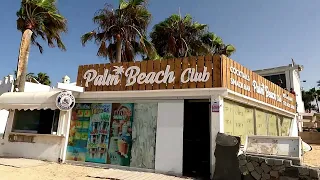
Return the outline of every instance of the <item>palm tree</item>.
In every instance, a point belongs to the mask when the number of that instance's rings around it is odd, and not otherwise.
[[[44,85],[49,85],[50,87],[51,83],[50,78],[46,73],[40,72],[39,72],[35,78],[38,82]]]
[[[305,110],[309,112],[311,112],[313,110],[317,110],[316,106],[313,104],[311,103],[315,100],[314,96],[308,91],[304,91],[303,89],[302,94],[302,99],[304,103]]]
[[[224,44],[222,38],[217,36],[217,35],[211,32],[206,32],[201,38],[203,43],[207,45],[209,49],[209,50],[212,54],[216,54],[225,55],[229,57],[236,51],[236,49],[233,45],[229,44]]]
[[[307,103],[307,107],[309,107],[308,103],[310,103],[310,104],[315,101],[315,106],[312,107],[317,107],[313,110],[317,110],[315,111],[320,112],[319,106],[320,96],[320,90],[315,88],[311,88],[309,91],[303,92],[305,94],[302,94],[302,98],[305,100],[303,100],[305,104],[305,107]],[[306,107],[305,109],[307,109]]]
[[[24,91],[25,81],[26,76],[30,44],[36,45],[39,49],[41,54],[43,52],[43,48],[36,39],[40,37],[48,43],[49,47],[53,47],[57,46],[62,50],[66,50],[65,46],[61,40],[60,34],[67,31],[66,19],[60,14],[56,6],[56,0],[21,0],[21,6],[17,13],[17,29],[22,32],[21,44],[20,45],[18,62],[17,69],[17,74],[16,87],[22,92]]]
[[[32,79],[36,79],[36,75],[35,77],[34,73],[27,73],[26,76],[26,78],[25,78],[27,82],[31,82],[34,80]],[[15,69],[14,74],[15,80],[17,76],[17,71]]]
[[[83,46],[89,41],[92,40],[99,46],[98,50],[97,55],[103,57],[108,57],[112,63],[115,62],[125,62],[134,61],[135,56],[140,53],[141,54],[147,54],[151,57],[155,56],[155,51],[150,43],[147,39],[145,35],[149,24],[151,19],[151,15],[146,6],[146,0],[119,0],[119,4],[118,9],[114,10],[111,5],[107,5],[102,9],[96,12],[93,21],[98,27],[90,32],[87,33],[82,36],[81,39]]]
[[[201,55],[207,53],[207,49],[201,40],[201,36],[205,31],[208,25],[199,23],[193,21],[191,15],[187,14],[187,15],[183,17],[177,14],[173,14],[168,18],[161,22],[155,25],[150,35],[152,44],[153,43],[158,54],[162,57],[170,58],[171,57],[184,57],[194,55]]]

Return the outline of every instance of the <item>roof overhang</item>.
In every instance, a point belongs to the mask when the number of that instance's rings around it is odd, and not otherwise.
[[[133,100],[162,100],[185,99],[209,99],[213,96],[227,96],[227,88],[195,88],[193,89],[176,89],[168,90],[170,89],[164,90],[154,90],[132,91],[112,91],[88,92],[80,93],[76,97],[77,101],[86,102],[86,101],[91,102],[92,100],[97,101],[104,101]]]
[[[12,110],[30,110],[51,109],[57,109],[56,104],[55,105],[56,98],[60,91],[51,91],[47,92],[11,92],[5,93],[0,96],[0,111],[1,109]]]

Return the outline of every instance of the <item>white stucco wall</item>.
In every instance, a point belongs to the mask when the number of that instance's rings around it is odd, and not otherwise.
[[[61,145],[62,137],[57,136],[35,135],[34,142],[36,143],[15,142],[11,142],[5,141],[1,146],[0,144],[0,149],[4,149],[2,151],[2,155],[6,157],[20,157],[34,159],[44,160],[56,162],[60,156],[61,150]]]
[[[162,173],[178,175],[182,175],[183,161],[183,132],[184,100],[172,100],[165,102],[159,102],[158,105],[157,134],[156,132],[156,146],[155,167],[155,171]]]
[[[299,75],[300,74],[296,71],[298,70],[292,70],[292,85],[294,90],[296,94],[297,108],[297,112],[299,113],[303,113],[305,112],[303,100],[302,99],[301,85],[300,81],[301,82]]]
[[[65,125],[69,122],[70,116],[70,112],[61,112],[60,115],[59,122],[60,126],[58,128],[58,135],[30,134],[25,134],[23,135],[34,136],[34,143],[18,142],[9,142],[8,138],[10,134],[16,134],[11,132],[13,123],[14,115],[14,111],[10,111],[6,127],[6,130],[4,139],[0,139],[0,156],[13,157],[20,157],[50,161],[57,162],[58,158],[63,158],[63,149],[65,145],[65,135],[68,134],[68,125]],[[15,133],[18,134],[20,133]]]

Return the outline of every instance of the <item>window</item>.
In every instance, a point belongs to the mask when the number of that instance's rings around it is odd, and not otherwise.
[[[253,108],[248,107],[237,103],[225,100],[224,105],[224,131],[225,133],[231,135],[238,136],[241,138],[241,142],[242,146],[245,143],[246,137],[250,135],[254,135],[254,120],[253,122],[254,117]]]
[[[282,88],[284,89],[287,88],[286,85],[286,79],[285,74],[276,74],[278,75],[263,76],[263,77],[277,85],[278,85]]]
[[[235,136],[239,136],[241,139],[241,144],[244,145],[246,137],[250,135],[273,136],[289,136],[290,132],[291,124],[292,119],[285,117],[266,111],[250,107],[225,99],[224,102],[224,133]]]
[[[15,113],[13,125],[12,132],[29,133],[46,134],[52,134],[52,132],[57,132],[58,123],[59,119],[60,111],[58,110],[32,110],[34,111],[29,110],[23,111],[25,110],[19,110],[21,111],[16,110]]]

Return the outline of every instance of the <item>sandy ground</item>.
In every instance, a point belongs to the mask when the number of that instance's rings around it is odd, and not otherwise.
[[[66,165],[62,165],[54,163],[49,163],[51,164],[42,165],[35,167],[19,168],[4,166],[0,166],[0,179],[3,180],[98,180],[95,178],[91,178],[85,176],[89,175],[89,174],[101,171],[101,169],[97,168],[84,167],[78,166]]]
[[[34,167],[30,167],[18,168],[0,165],[0,179],[3,180],[98,180],[95,178],[86,177],[87,175],[95,173],[102,171],[102,169],[96,168],[77,166],[63,164],[63,165],[58,164],[54,163],[50,163]],[[312,151],[308,152],[304,155],[304,164],[317,167],[320,167],[320,145],[311,145],[313,149]]]
[[[312,148],[312,151],[308,152],[305,153],[303,157],[304,163],[305,164],[310,166],[319,167],[320,167],[320,145],[311,144]]]

